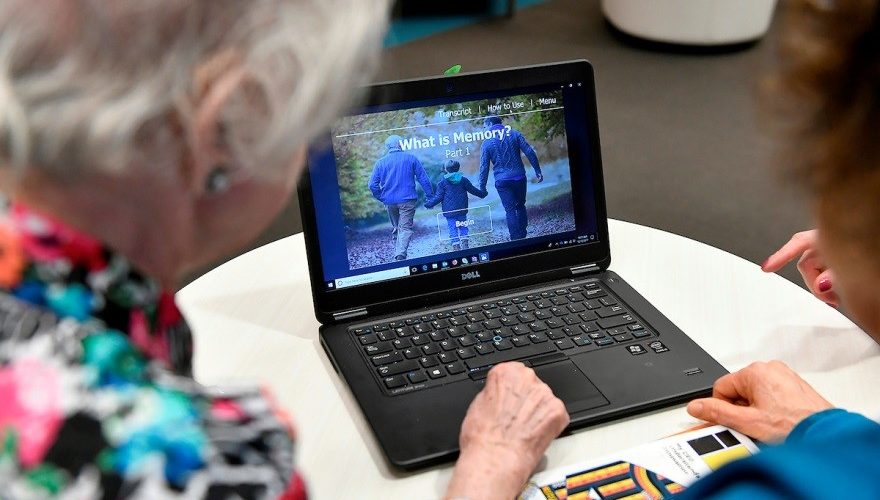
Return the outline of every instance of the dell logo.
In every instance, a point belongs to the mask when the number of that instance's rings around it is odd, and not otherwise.
[[[472,271],[470,272],[461,274],[461,278],[463,281],[466,280],[477,279],[481,277],[479,271]]]

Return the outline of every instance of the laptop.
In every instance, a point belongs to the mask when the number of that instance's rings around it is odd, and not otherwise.
[[[351,390],[389,463],[407,471],[456,458],[460,425],[470,402],[484,385],[488,370],[505,361],[519,361],[533,368],[567,406],[572,429],[653,410],[710,394],[712,384],[727,371],[609,267],[611,260],[598,128],[593,68],[587,60],[386,83],[370,87],[364,106],[337,121],[309,152],[309,168],[298,186],[316,317],[321,321],[319,340],[333,366]]]

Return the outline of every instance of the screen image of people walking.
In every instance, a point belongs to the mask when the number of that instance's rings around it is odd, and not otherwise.
[[[380,108],[340,119],[331,130],[330,150],[318,160],[324,169],[312,171],[312,188],[338,197],[338,208],[322,214],[323,207],[316,207],[320,233],[335,244],[322,247],[322,257],[329,288],[339,288],[431,270],[442,270],[462,262],[484,261],[496,250],[512,250],[559,235],[587,237],[595,233],[595,220],[577,220],[572,182],[567,123],[572,120],[571,111],[567,116],[563,90],[558,87],[538,92],[434,104]],[[335,173],[335,192],[330,194],[331,173]],[[592,196],[588,190],[578,196]],[[332,162],[335,172],[326,169]]]

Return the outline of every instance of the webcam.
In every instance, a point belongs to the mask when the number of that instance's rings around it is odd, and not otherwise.
[[[451,82],[447,82],[445,85],[445,89],[447,93],[450,93],[454,91],[454,84]]]

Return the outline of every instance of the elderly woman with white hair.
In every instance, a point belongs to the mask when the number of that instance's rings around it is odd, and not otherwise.
[[[262,390],[206,388],[189,379],[193,345],[186,322],[175,305],[172,290],[182,274],[234,250],[255,236],[284,206],[303,163],[306,145],[348,102],[353,87],[364,83],[377,58],[387,10],[386,0],[3,0],[0,4],[0,188],[10,201],[0,218],[0,498],[305,498],[305,483],[293,469],[293,429]],[[448,492],[449,497],[514,496],[549,443],[569,422],[561,401],[523,364],[510,364],[494,369],[463,423],[461,456]]]

